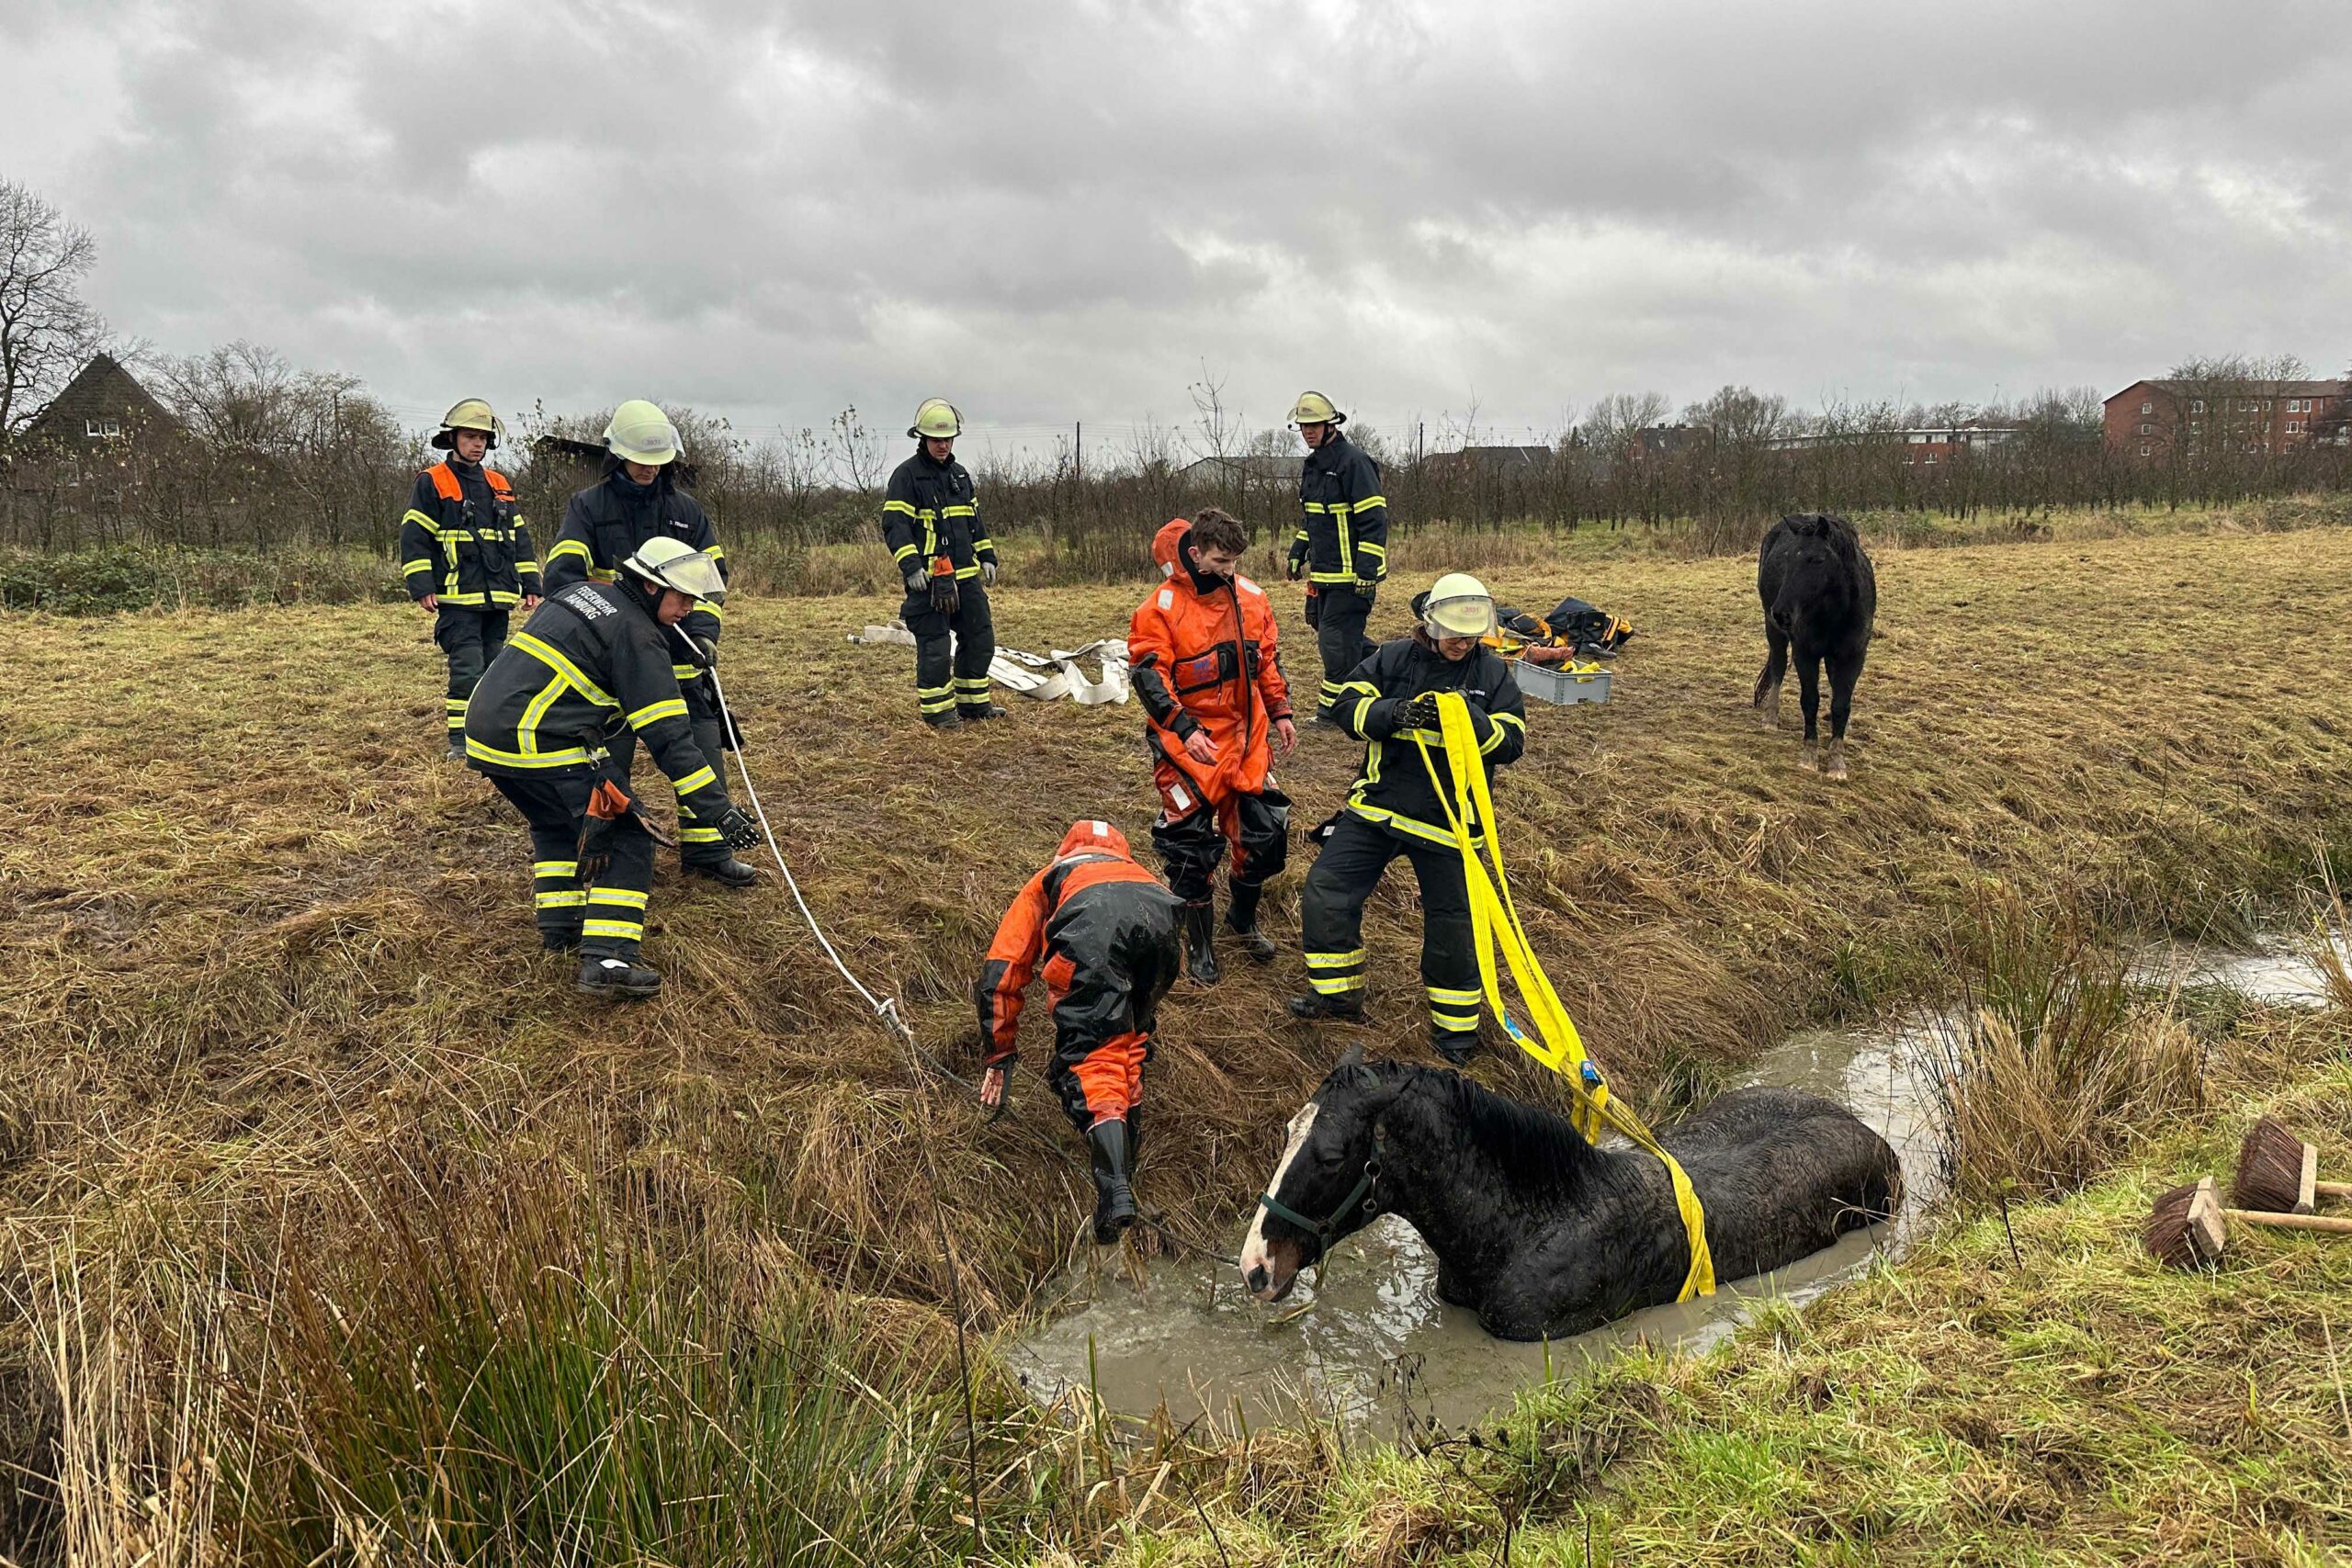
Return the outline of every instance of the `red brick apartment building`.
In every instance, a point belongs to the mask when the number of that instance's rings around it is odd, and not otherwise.
[[[2107,399],[2104,405],[2104,439],[2110,452],[2154,462],[2202,448],[2208,441],[2224,442],[2226,449],[2248,453],[2278,454],[2311,440],[2315,432],[2328,430],[2352,383],[2338,379],[2217,384],[2167,380],[2141,380]]]

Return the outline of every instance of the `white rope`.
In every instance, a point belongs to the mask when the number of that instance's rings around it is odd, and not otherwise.
[[[756,794],[737,731],[736,767],[752,812],[760,825],[766,842],[803,918],[829,961],[885,1023],[912,1046],[917,1043],[910,1028],[900,1015],[896,998],[877,998],[848,966],[817,920],[783,855],[764,809]],[[715,666],[705,667],[704,674],[710,682],[724,725],[736,731]]]

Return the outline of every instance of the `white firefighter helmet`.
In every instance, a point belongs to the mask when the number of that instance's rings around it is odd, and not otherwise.
[[[1481,581],[1466,573],[1452,572],[1438,578],[1424,600],[1421,612],[1423,624],[1432,637],[1482,637],[1494,634],[1498,624],[1494,601]]]
[[[683,592],[699,601],[720,603],[725,598],[725,584],[718,565],[711,558],[675,538],[662,536],[649,539],[621,563],[621,570],[662,587]]]
[[[622,459],[650,467],[662,467],[678,457],[682,445],[677,431],[668,416],[656,405],[645,400],[629,400],[617,406],[602,436],[609,452]]]

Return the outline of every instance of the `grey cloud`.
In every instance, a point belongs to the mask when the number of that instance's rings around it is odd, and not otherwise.
[[[762,426],[815,421],[850,397],[878,410],[947,389],[986,423],[1174,416],[1205,357],[1264,419],[1309,380],[1395,421],[1480,399],[1495,418],[1537,422],[1606,390],[1654,385],[1683,398],[1742,378],[1791,394],[1959,396],[2132,376],[2188,353],[2235,347],[2346,358],[2347,194],[2340,130],[2352,40],[2287,5],[1698,5],[1062,3],[992,7],[680,3],[372,11],[243,0],[201,7],[24,6],[28,46],[102,62],[121,89],[28,104],[74,127],[38,138],[30,178],[102,236],[104,307],[123,328],[182,351],[243,335],[355,372],[406,408],[438,406],[455,386],[585,407],[646,389]]]

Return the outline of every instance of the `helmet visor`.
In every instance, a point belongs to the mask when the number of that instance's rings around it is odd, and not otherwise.
[[[1493,599],[1484,595],[1465,595],[1430,601],[1423,609],[1423,623],[1433,636],[1479,637],[1493,635],[1498,627]]]
[[[698,552],[672,561],[658,569],[655,575],[664,586],[688,594],[696,600],[716,604],[724,603],[725,584],[717,563],[708,557]]]

